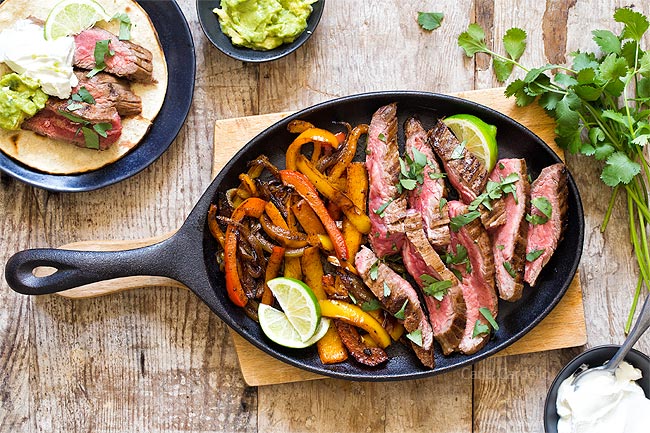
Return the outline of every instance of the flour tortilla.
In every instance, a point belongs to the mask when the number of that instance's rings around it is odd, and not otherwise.
[[[119,12],[127,12],[132,23],[131,41],[148,49],[153,54],[153,78],[157,81],[153,84],[130,83],[132,91],[142,98],[142,111],[141,115],[122,118],[122,132],[118,141],[105,151],[83,148],[70,143],[50,139],[25,130],[9,131],[0,128],[0,150],[11,157],[30,167],[44,172],[56,174],[67,174],[80,173],[98,169],[117,160],[126,154],[138,144],[146,134],[163,104],[168,82],[167,66],[157,33],[148,15],[134,0],[98,0],[110,17]],[[53,6],[61,0],[5,0],[0,6],[0,30],[9,27],[17,20],[32,16],[45,20]],[[115,34],[119,34],[119,22],[115,21],[109,23],[101,22],[95,24]],[[0,62],[0,75],[6,74],[10,70]]]

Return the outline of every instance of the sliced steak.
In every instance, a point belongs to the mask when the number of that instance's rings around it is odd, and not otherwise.
[[[82,86],[92,95],[95,100],[95,105],[104,106],[113,106],[121,116],[131,116],[140,114],[142,110],[142,101],[140,97],[131,91],[129,83],[106,73],[101,72],[89,78],[85,72],[75,71],[79,83],[77,87],[73,89],[73,93],[78,92]]]
[[[81,147],[86,147],[84,135],[81,130],[82,125],[65,118],[56,111],[52,111],[51,106],[47,106],[21,125],[22,129],[30,130],[40,135],[46,136],[50,138],[76,144]],[[121,120],[116,111],[114,117],[109,121],[112,125],[112,129],[106,131],[107,137],[99,137],[99,146],[100,150],[106,150],[119,139],[122,129]]]
[[[374,113],[369,127],[366,156],[366,165],[369,176],[369,212],[372,228],[368,237],[374,251],[380,257],[400,252],[404,239],[402,220],[406,210],[406,200],[398,191],[396,186],[399,180],[400,165],[397,138],[397,123],[396,104],[394,103],[380,108]]]
[[[439,120],[436,126],[430,132],[431,144],[435,152],[442,162],[450,182],[458,192],[463,202],[467,204],[471,203],[484,189],[487,181],[488,173],[485,166],[472,154],[464,148],[458,148],[461,144],[458,140],[442,121]],[[454,150],[462,149],[461,153],[457,151],[458,155],[454,155]]]
[[[120,41],[117,36],[101,28],[94,27],[83,31],[74,37],[75,41],[74,66],[91,71],[96,65],[94,54],[96,43],[103,40],[110,40],[109,47],[115,54],[111,56],[105,55],[106,72],[138,82],[149,83],[154,83],[152,75],[153,70],[152,53],[145,48],[130,41]]]
[[[422,364],[430,368],[434,368],[433,341],[433,333],[426,315],[421,305],[417,294],[411,285],[387,265],[379,261],[378,257],[369,249],[363,246],[355,258],[355,265],[365,283],[380,301],[385,309],[393,316],[399,313],[404,315],[402,320],[406,331],[410,333],[421,331],[422,345],[420,346],[412,342],[411,345]]]
[[[85,120],[94,124],[106,122],[109,124],[118,113],[115,107],[111,105],[107,105],[91,104],[83,102],[71,102],[68,100],[63,100],[56,98],[50,97],[46,104],[46,108],[54,113],[66,113]],[[75,104],[77,108],[70,110],[71,104]]]
[[[492,230],[506,223],[508,216],[506,210],[506,205],[504,199],[500,198],[493,201],[491,204],[492,209],[488,210],[481,206],[479,210],[480,210],[481,214],[480,218],[483,225],[487,230]]]
[[[495,273],[494,260],[491,243],[488,234],[478,218],[463,226],[457,231],[451,231],[450,253],[458,255],[461,244],[466,250],[470,266],[469,271],[466,264],[456,265],[456,269],[461,273],[462,278],[460,283],[466,307],[466,323],[463,337],[459,345],[460,351],[466,354],[471,354],[477,352],[486,344],[490,337],[489,333],[483,333],[473,336],[477,323],[489,326],[488,322],[480,312],[479,308],[487,308],[495,319],[497,316],[498,308],[494,277]],[[450,219],[467,213],[467,206],[459,201],[450,201],[448,205]]]
[[[446,196],[445,184],[438,164],[431,148],[428,135],[419,120],[412,117],[405,122],[404,129],[406,138],[405,151],[414,162],[414,150],[425,156],[427,162],[422,169],[423,183],[407,193],[409,207],[420,213],[428,240],[435,247],[444,250],[449,243],[448,213],[445,206],[440,206],[441,199]]]
[[[526,163],[524,159],[503,159],[498,162],[489,179],[497,183],[513,173],[517,174],[519,178],[514,184],[515,194],[508,193],[503,196],[501,200],[505,205],[507,217],[506,223],[490,231],[493,246],[496,274],[496,281],[500,298],[509,301],[516,301],[521,297],[523,290],[525,261],[528,227],[525,215],[529,212],[530,194],[530,185],[528,179]]]
[[[551,215],[547,222],[543,224],[529,224],[528,230],[526,254],[542,251],[540,256],[531,262],[525,262],[525,281],[533,287],[542,269],[548,262],[555,251],[564,233],[568,208],[568,176],[566,167],[561,162],[543,169],[538,177],[533,183],[531,189],[531,200],[542,197],[546,198],[551,205],[552,210]],[[535,206],[531,206],[530,215],[543,215]]]
[[[439,300],[425,292],[424,297],[429,314],[429,320],[433,330],[434,336],[441,346],[445,356],[457,350],[463,335],[466,321],[465,312],[465,304],[460,286],[457,278],[445,265],[439,256],[429,243],[422,228],[420,215],[411,211],[405,220],[405,226],[407,239],[403,248],[403,259],[406,269],[420,287],[424,290],[427,286],[423,278],[429,276],[439,280],[449,280],[453,284]]]
[[[385,351],[379,347],[371,347],[364,343],[360,335],[353,325],[352,326],[340,320],[333,320],[334,323],[344,345],[355,360],[361,364],[373,367],[381,364],[387,361],[388,357]]]

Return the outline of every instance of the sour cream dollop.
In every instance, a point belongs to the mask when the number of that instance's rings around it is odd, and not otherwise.
[[[642,389],[635,381],[641,379],[642,373],[624,360],[617,369],[615,375],[604,372],[600,374],[592,373],[580,380],[579,387],[572,385],[574,374],[563,381],[559,388],[556,406],[560,419],[558,423],[558,433],[647,433],[650,425],[650,400],[646,398]]]
[[[78,84],[78,80],[74,73],[72,66],[75,46],[73,37],[62,37],[55,40],[45,40],[43,28],[29,20],[24,19],[15,22],[14,25],[0,32],[0,62],[4,63],[15,72],[33,79],[39,82],[44,92],[49,95],[64,99],[70,96],[72,88]]]

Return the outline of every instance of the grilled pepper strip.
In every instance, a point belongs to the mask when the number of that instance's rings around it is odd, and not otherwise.
[[[324,196],[339,207],[346,216],[359,232],[366,234],[370,232],[371,228],[371,224],[370,219],[363,210],[357,207],[349,197],[330,182],[328,178],[319,171],[304,156],[299,155],[297,159],[297,164],[299,171],[305,175],[313,184],[318,191]]]
[[[303,145],[310,142],[314,143],[314,153],[320,154],[320,146],[323,144],[328,144],[334,148],[338,148],[339,142],[335,135],[326,130],[318,128],[310,128],[301,133],[290,145],[286,152],[286,168],[289,170],[296,170],[296,161],[299,154],[300,156],[300,150]]]
[[[281,266],[284,258],[285,248],[278,246],[274,246],[270,257],[269,258],[265,274],[265,281],[264,290],[262,295],[261,302],[268,305],[271,305],[273,301],[273,295],[270,289],[266,283],[270,280],[278,276],[280,271]]]
[[[226,232],[224,250],[224,261],[226,285],[227,293],[231,301],[238,306],[243,307],[247,304],[248,300],[243,289],[239,275],[237,259],[237,236],[235,226],[229,223]],[[232,213],[231,219],[236,222],[242,221],[244,217],[248,216],[258,218],[263,214],[267,202],[259,198],[251,197],[242,202]]]
[[[391,337],[376,319],[355,305],[345,302],[334,300],[320,300],[321,314],[323,317],[327,317],[339,319],[347,323],[361,328],[368,332],[381,348],[385,348],[391,344]]]
[[[335,254],[340,260],[347,261],[349,257],[345,241],[341,232],[338,228],[335,221],[330,217],[324,204],[315,188],[304,174],[291,170],[280,170],[280,177],[285,185],[290,186],[302,197],[303,197],[314,211],[323,224],[334,246]]]

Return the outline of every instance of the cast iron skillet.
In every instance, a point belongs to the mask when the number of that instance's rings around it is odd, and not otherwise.
[[[509,118],[486,107],[453,97],[421,92],[379,92],[345,97],[320,104],[297,113],[273,125],[254,138],[228,162],[202,196],[182,226],[174,236],[157,244],[138,249],[113,252],[70,251],[53,249],[37,249],[22,251],[11,257],[6,266],[5,276],[10,287],[20,293],[33,295],[52,293],[102,280],[135,275],[149,275],[170,277],[188,286],[226,323],[254,345],[271,355],[290,364],[319,374],[346,379],[375,381],[411,379],[428,376],[470,364],[501,350],[523,336],[547,315],[563,296],[574,276],[581,255],[584,232],[583,210],[574,180],[569,174],[568,225],[564,238],[553,257],[540,276],[538,286],[533,289],[526,287],[522,299],[515,303],[500,302],[498,320],[500,329],[482,351],[470,356],[456,354],[445,357],[437,350],[435,370],[424,369],[408,348],[398,342],[387,349],[391,360],[381,368],[368,368],[349,361],[341,364],[328,366],[321,364],[315,349],[287,349],[270,342],[263,334],[259,326],[227,299],[223,277],[215,264],[216,243],[207,229],[206,218],[209,205],[215,201],[217,193],[236,186],[238,173],[246,171],[246,163],[264,152],[279,168],[284,166],[284,152],[294,136],[286,131],[286,124],[293,119],[304,119],[322,127],[329,127],[332,121],[346,121],[352,124],[369,122],[374,111],[383,105],[397,101],[400,126],[409,115],[417,114],[428,129],[436,118],[457,113],[474,114],[497,126],[501,157],[522,157],[526,159],[530,175],[535,179],[543,167],[560,161],[556,154],[540,139],[526,128]],[[50,276],[37,278],[31,272],[38,266],[50,266],[59,270]],[[404,142],[400,127],[400,143]]]

